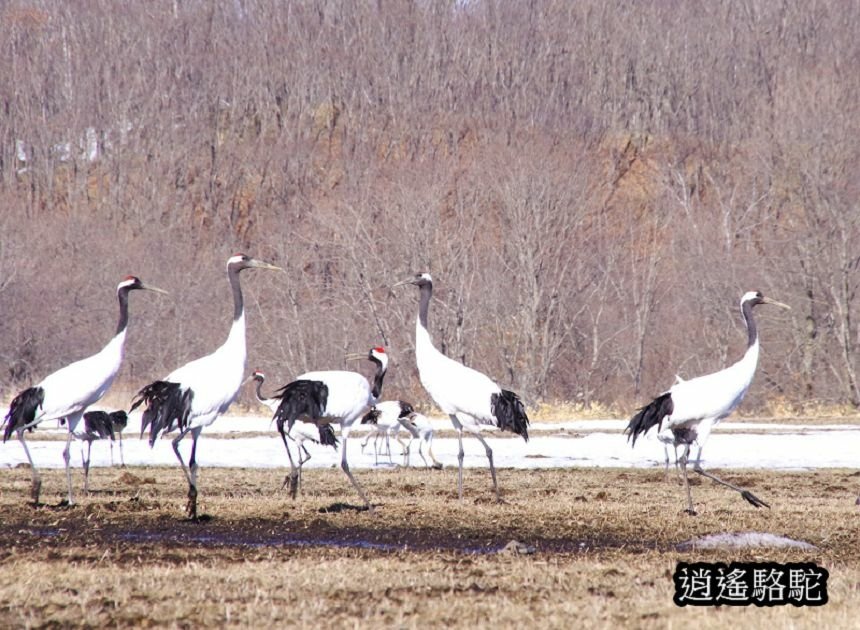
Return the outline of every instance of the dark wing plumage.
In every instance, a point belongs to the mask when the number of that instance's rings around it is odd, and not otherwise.
[[[115,437],[111,414],[104,411],[91,411],[85,413],[83,417],[85,433],[95,438],[103,439],[108,438],[113,441]]]
[[[274,418],[279,432],[284,433],[284,424],[287,423],[287,431],[291,430],[296,419],[300,417],[307,417],[311,420],[316,420],[322,417],[325,411],[328,398],[328,387],[323,381],[297,380],[282,387],[274,397],[282,399],[274,414]]]
[[[668,392],[657,397],[647,405],[639,409],[630,421],[624,432],[628,435],[628,440],[632,440],[632,446],[634,446],[638,436],[644,433],[657,424],[659,431],[662,427],[662,422],[664,418],[671,415],[674,410],[674,405],[671,397],[671,393]]]
[[[361,424],[378,424],[378,420],[381,414],[381,413],[377,407],[373,406],[364,415],[361,420]]]
[[[506,390],[501,390],[501,392],[492,394],[491,399],[491,412],[497,421],[497,425],[499,429],[512,432],[523,437],[525,441],[528,441],[528,430],[529,420],[521,400],[516,393]]]
[[[193,391],[189,389],[183,391],[181,384],[165,381],[156,381],[140,390],[131,407],[132,412],[145,401],[147,405],[143,413],[141,428],[141,439],[149,425],[150,429],[149,443],[152,447],[161,432],[168,432],[177,428],[184,430],[187,426],[188,417],[190,413],[193,397]]]
[[[320,444],[336,448],[338,444],[338,440],[334,432],[333,428],[329,423],[324,425],[319,425]]]
[[[31,387],[19,393],[12,401],[5,419],[5,429],[2,441],[6,442],[13,432],[26,426],[33,422],[35,418],[37,410],[44,402],[44,389],[40,387]]]
[[[126,412],[122,410],[118,410],[111,413],[110,414],[112,425],[115,432],[119,432],[123,431],[126,427],[128,422],[128,417]]]
[[[410,403],[403,401],[398,401],[400,408],[400,412],[397,419],[401,419],[410,415],[414,413],[414,408]]]

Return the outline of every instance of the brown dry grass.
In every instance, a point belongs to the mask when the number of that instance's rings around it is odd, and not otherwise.
[[[710,482],[693,487],[700,516],[684,516],[681,488],[653,470],[600,470],[499,471],[508,504],[494,504],[486,470],[466,471],[466,501],[456,501],[456,471],[398,470],[356,472],[377,507],[372,513],[337,507],[357,501],[339,470],[306,470],[304,495],[294,503],[278,490],[284,471],[201,469],[201,510],[212,517],[198,524],[181,520],[185,484],[177,468],[93,469],[92,487],[106,489],[86,497],[74,509],[27,507],[28,470],[6,470],[0,477],[0,559],[0,627],[61,627],[70,626],[267,627],[275,624],[333,627],[608,627],[669,627],[692,623],[702,627],[849,627],[855,624],[860,584],[860,514],[853,503],[860,481],[853,471],[821,471],[805,473],[727,471],[725,477],[748,486],[772,504],[772,510],[757,510]],[[830,603],[822,608],[679,609],[673,605],[671,575],[678,560],[814,561],[830,570]],[[808,541],[820,547],[818,552],[771,550],[678,552],[675,544],[706,533],[751,530],[766,531]],[[63,472],[47,471],[42,499],[57,502],[63,495]],[[514,538],[538,549],[534,555],[512,556],[493,552]]]

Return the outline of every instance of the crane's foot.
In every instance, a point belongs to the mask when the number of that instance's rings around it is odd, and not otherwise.
[[[696,510],[692,508],[686,508],[684,511],[687,515],[692,516],[697,516],[697,514],[698,514]]]
[[[444,467],[442,463],[437,463],[434,463],[431,468],[435,470],[442,470]]]
[[[741,493],[742,498],[748,502],[755,507],[766,507],[770,509],[770,505],[765,502],[757,497],[747,490],[743,490]]]
[[[33,504],[36,508],[40,505],[39,501],[42,482],[40,478],[32,481],[30,495]]]
[[[283,483],[281,487],[282,492],[287,486],[288,483],[291,489],[289,490],[291,499],[296,500],[299,483],[299,477],[298,473],[291,473],[286,475]]]
[[[185,510],[189,519],[195,522],[198,522],[197,507],[197,489],[193,486],[189,486],[188,499]]]

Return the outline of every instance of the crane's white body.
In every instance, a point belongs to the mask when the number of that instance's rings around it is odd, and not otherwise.
[[[677,383],[668,390],[671,395],[674,406],[674,412],[664,420],[664,429],[685,428],[696,424],[699,444],[703,446],[704,442],[714,425],[737,409],[748,391],[754,376],[759,357],[759,342],[757,338],[753,345],[748,348],[741,360],[723,370]]]
[[[31,427],[45,420],[65,418],[69,432],[74,433],[86,409],[100,400],[111,386],[122,364],[127,329],[112,338],[102,350],[91,356],[68,365],[49,375],[36,386],[44,389],[44,401]]]
[[[321,419],[329,423],[341,424],[342,429],[343,445],[353,426],[369,406],[375,405],[376,401],[372,395],[370,386],[366,378],[359,373],[348,371],[312,371],[301,375],[295,380],[306,380],[324,383],[328,388],[328,399]]]
[[[193,430],[209,426],[221,415],[226,412],[237,397],[243,381],[246,359],[246,332],[244,312],[231,326],[227,341],[210,354],[192,361],[171,372],[162,380],[180,384],[183,390],[192,390],[194,395],[188,420],[188,427]]]
[[[490,406],[492,395],[500,393],[502,389],[487,376],[446,356],[435,348],[428,332],[417,319],[416,324],[416,360],[420,381],[430,396],[443,412],[449,415],[456,430],[464,429],[476,433],[481,430],[481,425],[494,425],[495,419],[491,413]]]

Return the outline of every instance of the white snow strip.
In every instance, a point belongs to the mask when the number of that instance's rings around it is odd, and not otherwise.
[[[755,468],[785,470],[806,470],[820,468],[856,468],[860,462],[860,425],[746,425],[738,423],[734,432],[723,431],[724,422],[711,436],[704,450],[703,464],[704,468]],[[664,466],[664,450],[651,431],[632,448],[621,432],[626,424],[625,420],[589,421],[533,426],[528,444],[518,437],[501,437],[495,432],[488,432],[488,442],[493,449],[496,466],[502,468],[629,467],[643,468]],[[289,466],[283,444],[267,416],[227,416],[204,430],[198,446],[198,461],[201,466],[268,468]],[[139,440],[140,413],[131,416],[123,440],[126,465],[177,465],[170,442],[174,435],[159,440],[151,450],[146,440]],[[58,468],[63,466],[62,453],[65,441],[29,439],[28,444],[37,467]],[[349,462],[351,467],[370,468],[375,466],[372,443],[363,455],[359,449],[364,433],[356,429],[349,440]],[[310,444],[312,459],[305,465],[310,468],[340,466],[340,455],[333,448]],[[448,467],[457,467],[457,439],[436,437],[433,446],[435,456]],[[0,446],[0,468],[27,462],[23,450],[15,438]],[[465,467],[488,467],[484,449],[474,438],[465,437]],[[110,447],[106,441],[93,443],[91,466],[110,466]],[[66,430],[53,421],[45,421],[37,430],[37,434],[64,435]],[[561,435],[561,429],[576,430],[581,427],[591,430],[579,436]],[[394,464],[402,462],[399,445],[392,440]],[[416,442],[413,446],[412,465],[421,465]],[[434,428],[451,429],[448,420],[435,420]],[[184,458],[190,453],[190,437],[182,441]],[[80,466],[80,456],[73,447],[73,464]],[[268,434],[264,436],[241,436],[253,432]],[[118,464],[120,454],[115,444],[114,455]],[[390,466],[386,458],[380,458],[380,465]],[[754,432],[745,434],[741,427]],[[225,440],[224,434],[236,435]]]
[[[678,549],[684,551],[696,549],[734,549],[757,548],[792,548],[806,550],[813,550],[817,549],[814,544],[764,532],[738,532],[736,533],[712,534],[683,542],[678,545]]]

